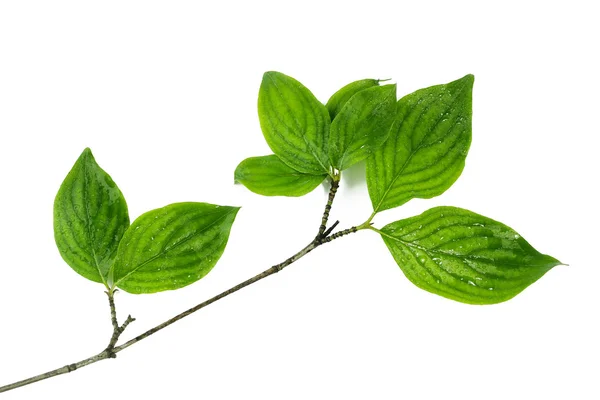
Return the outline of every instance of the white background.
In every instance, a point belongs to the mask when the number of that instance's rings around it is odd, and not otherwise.
[[[81,278],[63,262],[53,242],[52,202],[59,185],[86,145],[125,193],[132,217],[173,202],[196,201],[242,206],[226,252],[211,275],[180,291],[138,296],[120,292],[116,297],[120,317],[130,313],[139,319],[124,333],[125,340],[288,257],[314,238],[326,197],[325,186],[300,199],[260,197],[233,183],[233,170],[243,158],[270,153],[261,135],[255,106],[262,72],[275,69],[299,79],[323,101],[344,84],[360,78],[394,78],[400,94],[475,74],[473,142],[463,176],[442,197],[415,201],[376,216],[377,227],[437,205],[460,206],[501,221],[516,229],[538,249],[570,265],[555,268],[512,301],[492,306],[468,306],[421,291],[404,277],[378,236],[367,230],[320,248],[286,270],[224,300],[120,353],[116,360],[103,361],[76,372],[1,395],[3,399],[205,398],[210,399],[599,399],[598,195],[599,30],[593,1],[313,2],[255,1],[171,2],[6,1],[0,2],[0,248],[0,386],[92,355],[106,347],[111,331],[107,301],[101,286]],[[362,165],[347,171],[331,217],[344,227],[363,222],[371,212]]]

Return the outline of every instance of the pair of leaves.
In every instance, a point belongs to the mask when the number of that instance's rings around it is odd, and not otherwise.
[[[259,91],[258,108],[260,123],[266,141],[275,154],[263,157],[254,157],[243,161],[235,171],[235,181],[243,184],[254,192],[265,195],[301,196],[311,191],[329,176],[365,159],[385,142],[395,115],[396,103],[396,85],[379,86],[379,81],[371,79],[361,80],[347,85],[334,94],[326,105],[321,104],[310,91],[295,79],[277,72],[266,72]]]
[[[123,195],[109,175],[98,166],[90,150],[86,149],[79,158],[59,189],[54,205],[54,229],[56,243],[62,257],[77,273],[93,281],[103,283],[107,288],[118,287],[130,293],[151,293],[184,287],[202,278],[212,269],[224,251],[232,224],[239,208],[220,206],[204,203],[177,203],[145,213],[130,225],[127,206]]]
[[[410,281],[420,288],[445,297],[470,304],[490,304],[505,301],[515,296],[560,262],[549,256],[539,253],[517,233],[505,225],[467,210],[450,207],[436,207],[418,216],[388,224],[379,232],[396,262]],[[367,161],[367,185],[374,210],[373,214],[399,206],[414,198],[430,198],[441,194],[451,186],[461,174],[471,141],[472,98],[473,76],[468,75],[456,81],[419,90],[400,99],[396,118],[392,126],[388,140]]]

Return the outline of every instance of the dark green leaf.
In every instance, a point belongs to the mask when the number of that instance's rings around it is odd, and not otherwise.
[[[466,210],[452,207],[438,207],[427,211],[421,215],[389,224],[380,231],[381,235],[394,258],[406,276],[417,286],[430,292],[461,302],[473,304],[491,304],[505,301],[515,296],[561,262],[549,256],[539,253],[515,231],[501,223]]]
[[[240,163],[235,171],[235,182],[242,184],[255,193],[268,196],[290,196],[295,197],[302,196],[310,192],[314,189],[325,179],[326,175],[314,175],[302,173],[295,170],[286,165],[275,155],[256,157],[248,158]]]
[[[129,224],[127,205],[121,192],[109,175],[98,166],[89,147],[83,152],[65,179],[60,188],[54,202],[54,233],[56,243],[62,257],[77,273],[93,281],[106,284],[108,272],[116,255],[119,243]]]
[[[367,164],[367,180],[369,192],[375,212],[397,207],[414,198],[430,198],[441,194],[453,184],[462,172],[471,140],[472,90],[474,78],[471,74],[445,85],[435,86],[417,91],[399,100],[397,116],[386,143],[369,158]]]
[[[264,136],[272,151],[286,164],[298,171],[315,175],[326,174],[330,173],[330,164],[327,152],[330,118],[326,107],[316,99],[312,93],[299,82],[292,78],[278,72],[268,72],[264,74],[259,94],[258,105],[259,119]]]
[[[382,145],[388,137],[391,125],[395,117],[396,105],[396,85],[387,85],[374,87],[359,91],[350,98],[333,121],[331,125],[329,140],[329,155],[334,167],[341,171],[352,165],[365,159]]]
[[[239,208],[213,205],[204,203],[176,203],[144,214],[135,220],[120,243],[112,272],[112,280],[116,286],[130,293],[151,293],[184,287],[204,277],[214,266],[221,256],[227,243],[231,227]]]
[[[371,79],[365,79],[353,82],[343,87],[334,94],[328,101],[326,105],[330,115],[332,122],[336,116],[342,109],[348,100],[355,94],[365,89],[378,86],[379,84],[379,80]]]

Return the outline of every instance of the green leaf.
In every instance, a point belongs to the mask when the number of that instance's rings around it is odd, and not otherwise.
[[[334,167],[341,171],[352,165],[365,159],[381,146],[387,140],[392,123],[395,117],[396,105],[396,85],[384,85],[362,90],[353,95],[346,103],[331,125],[329,140],[329,155]]]
[[[353,95],[365,89],[378,86],[379,84],[379,80],[371,79],[363,79],[351,83],[343,87],[334,94],[328,101],[326,105],[330,115],[332,122],[338,113],[341,111],[343,107]]]
[[[62,257],[71,268],[86,278],[106,285],[108,272],[116,255],[119,242],[129,225],[128,209],[122,193],[111,178],[96,162],[90,149],[86,148],[62,183],[54,202],[54,235],[57,246]]]
[[[235,171],[235,183],[239,182],[255,193],[267,196],[287,196],[296,197],[305,195],[313,190],[325,179],[326,175],[314,175],[302,173],[295,170],[286,165],[275,155],[247,158],[239,164]]]
[[[263,77],[258,100],[258,110],[261,127],[265,138],[272,151],[286,164],[297,171],[315,175],[326,174],[330,173],[330,164],[326,146],[328,141],[330,118],[326,107],[316,99],[314,95],[299,82],[292,78],[278,72],[266,72]]]
[[[387,142],[367,160],[367,181],[369,192],[375,213],[401,205],[414,198],[430,198],[441,194],[453,184],[462,172],[471,140],[472,88],[474,79],[473,75],[468,75],[463,78],[445,85],[435,86],[417,91],[398,100],[397,117],[393,125]]]
[[[221,256],[227,243],[231,227],[239,208],[200,203],[189,202],[172,204],[146,213],[135,220],[120,243],[112,272],[113,285],[131,293],[151,293],[184,287],[204,277],[214,266]]]
[[[461,302],[473,304],[490,304],[502,302],[512,298],[541,277],[553,267],[561,264],[558,260],[538,252],[516,232],[504,224],[463,209],[451,207],[435,207],[418,216],[392,223],[384,227],[380,232],[382,237],[395,260],[409,280],[422,289]]]

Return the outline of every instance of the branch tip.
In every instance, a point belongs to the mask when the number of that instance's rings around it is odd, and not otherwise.
[[[325,238],[331,234],[331,233],[339,223],[339,220],[335,220],[337,221],[328,229],[322,234],[322,238]]]

